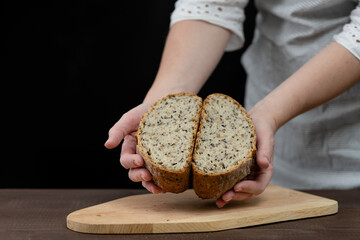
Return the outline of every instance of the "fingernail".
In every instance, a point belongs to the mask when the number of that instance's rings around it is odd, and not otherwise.
[[[104,144],[105,147],[107,148],[111,148],[112,146],[111,145],[111,141],[108,139]],[[110,145],[109,146],[109,144],[110,144]]]

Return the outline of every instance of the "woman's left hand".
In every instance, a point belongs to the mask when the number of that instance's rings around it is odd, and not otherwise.
[[[256,111],[251,110],[249,113],[251,115],[253,123],[255,127],[257,149],[256,162],[258,166],[257,171],[251,174],[248,178],[249,180],[242,181],[235,185],[233,189],[225,193],[216,201],[216,205],[220,208],[227,204],[230,200],[241,200],[243,201],[248,200],[254,195],[258,195],[262,193],[268,185],[271,179],[273,171],[274,136],[276,131],[275,124],[269,120],[265,120],[268,118],[261,116],[257,116]]]

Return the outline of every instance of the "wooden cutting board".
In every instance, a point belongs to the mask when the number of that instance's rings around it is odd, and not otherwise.
[[[218,209],[215,204],[215,200],[203,200],[198,198],[192,190],[188,190],[184,193],[176,194],[169,193],[163,194],[150,194],[136,195],[122,198],[76,211],[67,216],[67,227],[72,230],[85,233],[118,234],[141,233],[159,233],[215,231],[285,221],[320,216],[337,213],[338,207],[337,201],[281,187],[270,185],[261,195],[254,197],[250,200],[245,202],[235,201],[231,202],[223,208]]]

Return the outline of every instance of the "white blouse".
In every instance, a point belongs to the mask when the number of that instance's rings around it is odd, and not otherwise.
[[[242,57],[242,62],[247,72],[245,107],[249,109],[309,60],[313,56],[327,45],[334,40],[343,46],[360,60],[360,1],[348,0],[304,0],[300,1],[288,0],[256,0],[255,4],[258,10],[256,18],[256,27],[253,42]],[[311,189],[336,188],[343,189],[360,187],[360,82],[334,99],[293,119],[279,129],[275,137],[274,172],[271,183],[287,187],[301,189]],[[225,50],[230,51],[241,48],[244,42],[243,23],[245,19],[244,10],[248,0],[220,0],[216,1],[202,0],[177,0],[171,19],[171,24],[184,20],[195,19],[209,22],[231,30],[232,35]]]

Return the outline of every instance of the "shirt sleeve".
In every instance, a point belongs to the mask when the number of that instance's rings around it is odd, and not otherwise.
[[[170,25],[183,20],[201,20],[220,26],[229,30],[233,33],[232,34],[228,43],[225,50],[228,51],[233,51],[239,49],[243,46],[245,40],[243,30],[243,24],[245,17],[244,9],[248,2],[248,0],[220,0],[216,1],[204,0],[178,0],[175,4],[175,9],[171,15],[171,20]]]
[[[343,30],[340,34],[334,36],[334,40],[343,46],[351,52],[354,56],[360,60],[360,0],[359,3],[355,9],[351,12],[350,19],[350,23],[344,25]]]

